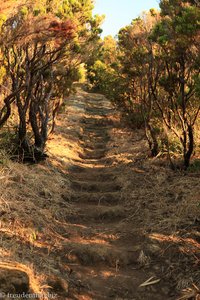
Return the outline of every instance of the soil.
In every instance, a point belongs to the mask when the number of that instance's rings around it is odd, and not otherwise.
[[[45,224],[38,220],[37,225],[44,228],[38,234],[43,244],[32,243],[27,256],[32,255],[32,261],[35,271],[35,277],[41,273],[41,264],[43,268],[43,291],[56,293],[56,299],[83,300],[99,300],[103,299],[128,300],[163,300],[178,299],[182,289],[188,288],[183,299],[198,299],[200,278],[199,265],[200,260],[199,219],[198,205],[199,201],[198,188],[199,179],[198,174],[187,174],[174,173],[168,169],[162,159],[152,162],[148,156],[148,148],[142,131],[133,132],[125,127],[120,120],[119,115],[110,102],[104,96],[85,92],[79,88],[77,94],[69,98],[66,109],[60,116],[57,127],[57,132],[50,142],[49,147],[59,148],[61,142],[65,147],[66,153],[58,157],[55,149],[48,166],[43,163],[44,168],[48,167],[49,172],[53,165],[67,181],[68,187],[62,187],[59,199],[51,216],[49,212],[49,206],[53,205],[54,197],[53,192],[44,188],[40,196],[50,200],[44,208],[40,202],[41,210],[45,209],[49,216]],[[191,203],[190,212],[184,207],[186,199]],[[9,266],[7,272],[17,272]],[[9,249],[9,240],[4,245]],[[50,235],[45,226],[52,230]],[[16,260],[21,264],[20,256]],[[0,263],[0,277],[2,275]],[[2,267],[5,271],[5,262]],[[30,291],[34,289],[30,285]]]

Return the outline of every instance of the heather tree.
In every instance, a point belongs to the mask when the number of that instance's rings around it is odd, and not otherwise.
[[[91,12],[92,6],[92,1],[82,1],[80,6],[80,1],[34,1],[23,6],[19,5],[12,15],[8,15],[4,21],[1,28],[1,67],[5,72],[6,78],[4,86],[6,86],[1,103],[0,125],[3,125],[9,118],[13,109],[17,110],[18,118],[18,156],[20,160],[28,159],[35,161],[39,160],[45,157],[44,151],[48,136],[49,122],[55,115],[64,96],[66,96],[74,80],[76,80],[75,71],[84,59],[84,55],[87,48],[91,46],[94,40],[99,38],[98,24],[92,16]]]

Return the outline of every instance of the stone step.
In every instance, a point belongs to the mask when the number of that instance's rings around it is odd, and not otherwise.
[[[96,137],[101,136],[99,137],[106,136],[110,136],[108,132],[108,130],[102,130],[104,129],[100,130],[102,129],[97,130],[91,129],[83,129],[82,133],[80,134],[86,135],[90,137],[91,136],[98,136]]]
[[[98,137],[102,138],[106,137],[110,137],[109,133],[106,131],[98,131],[90,130],[92,131],[86,130],[84,131],[82,131],[84,132],[79,134],[81,139],[83,139],[83,137],[90,138],[92,140],[94,138],[98,138]]]
[[[85,111],[88,113],[92,114],[93,115],[103,115],[105,116],[112,113],[113,115],[114,111],[112,108],[108,108],[102,107],[98,108],[90,107],[92,108],[86,107]]]
[[[78,136],[81,141],[86,143],[90,142],[88,143],[104,143],[106,144],[110,139],[110,137],[108,133],[96,134],[87,134],[83,133],[85,134],[79,134]]]
[[[88,142],[90,141],[86,142],[88,141],[84,142],[81,143],[83,144],[81,144],[84,149],[84,150],[89,151],[94,150],[107,151],[108,149],[106,147],[105,143],[101,143],[97,142],[95,143],[94,141]]]
[[[97,124],[88,124],[83,126],[83,131],[96,132],[107,132],[111,126],[104,126]]]
[[[85,125],[86,126],[100,126],[111,127],[112,124],[113,126],[113,122],[112,120],[105,117],[105,118],[96,119],[94,118],[86,117],[88,118],[83,118],[80,122],[80,123]]]
[[[21,270],[19,270],[13,267],[13,270],[12,267],[12,263],[11,266],[5,263],[5,267],[0,267],[0,294],[3,293],[7,294],[8,293],[19,294],[28,293],[29,291],[29,277],[27,273]],[[1,299],[5,298],[2,296],[3,298],[0,296],[0,300]],[[5,297],[7,300],[6,296]]]
[[[106,182],[110,181],[113,182],[116,178],[116,174],[114,174],[106,170],[106,167],[105,170],[101,170],[97,169],[98,170],[87,168],[78,167],[76,168],[69,169],[70,175],[71,180],[74,181],[95,181],[93,180],[100,182]],[[107,173],[108,172],[110,173]]]
[[[122,199],[121,194],[120,192],[109,192],[101,193],[95,192],[91,193],[85,192],[76,192],[71,195],[70,200],[73,203],[84,203],[98,205],[106,205],[111,206],[116,205],[120,203]],[[69,197],[67,195],[66,197],[67,201],[69,201]],[[64,198],[65,198],[64,194],[63,197]]]
[[[63,242],[62,247],[62,252],[65,253],[66,262],[71,263],[79,263],[86,266],[91,266],[104,265],[115,268],[116,266],[120,267],[124,267],[128,266],[132,264],[136,264],[141,250],[134,250],[134,240],[133,243],[133,247],[129,248],[125,247],[113,247],[108,244],[108,245],[96,243],[91,243],[89,240],[88,243],[69,242]]]
[[[117,267],[117,263],[115,267],[109,267],[99,266],[95,269],[89,266],[85,266],[76,264],[72,265],[74,273],[78,274],[78,278],[84,288],[83,297],[82,296],[82,292],[79,293],[81,299],[85,299],[106,300],[110,299],[117,300],[164,300],[175,299],[170,296],[171,290],[168,283],[169,282],[163,283],[163,280],[155,285],[149,287],[143,288],[140,287],[141,284],[148,279],[153,276],[156,278],[158,277],[156,273],[151,270],[145,270],[135,267],[131,265],[125,268]],[[87,285],[87,293],[85,288]],[[73,297],[68,300],[74,299]]]
[[[114,192],[119,191],[121,190],[121,186],[118,184],[114,182],[109,182],[89,181],[91,182],[85,181],[79,181],[71,180],[71,188],[75,191],[92,193],[97,192],[103,193],[108,192]]]
[[[105,157],[105,155],[107,151],[104,149],[97,150],[93,149],[95,150],[84,149],[84,153],[79,153],[79,157],[83,159],[100,159],[104,157]]]
[[[91,205],[83,204],[85,205],[80,205],[76,211],[72,214],[66,216],[66,221],[69,222],[77,224],[77,223],[90,222],[90,226],[93,223],[97,223],[101,222],[102,223],[106,222],[107,223],[118,222],[124,218],[126,217],[126,212],[122,206],[116,205],[112,206],[112,207],[101,205]]]
[[[98,167],[103,169],[107,166],[108,166],[112,165],[113,161],[111,158],[104,157],[100,159],[92,159],[82,160],[81,158],[79,159],[73,159],[73,163],[75,164],[79,164],[81,166],[85,167],[85,168],[93,166],[93,168],[98,168]]]

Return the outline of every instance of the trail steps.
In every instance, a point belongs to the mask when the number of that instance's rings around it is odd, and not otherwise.
[[[79,119],[80,129],[78,133],[79,141],[82,151],[78,153],[79,159],[74,159],[69,169],[69,175],[73,192],[69,201],[73,208],[73,212],[66,216],[66,222],[69,226],[68,240],[63,242],[63,249],[65,254],[65,258],[72,271],[71,278],[80,282],[80,286],[75,288],[70,299],[78,299],[99,300],[103,299],[168,300],[170,299],[153,287],[147,294],[146,289],[140,289],[139,285],[155,273],[149,272],[146,274],[145,268],[142,270],[138,260],[143,244],[143,238],[131,234],[130,228],[126,228],[122,221],[127,217],[127,212],[124,206],[122,188],[118,179],[121,175],[113,165],[113,159],[107,155],[109,148],[109,141],[112,139],[110,131],[114,125],[111,119],[115,112],[110,103],[106,98],[100,95],[81,92],[81,96],[78,101],[72,103],[84,116]]]

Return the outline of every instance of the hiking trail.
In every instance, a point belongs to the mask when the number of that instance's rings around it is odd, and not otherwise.
[[[145,261],[146,257],[142,257],[142,253],[143,240],[136,234],[132,234],[132,230],[121,221],[126,218],[127,212],[123,204],[123,198],[121,192],[121,187],[118,181],[118,177],[123,175],[119,166],[113,166],[112,158],[107,158],[108,144],[111,138],[110,133],[110,129],[115,126],[112,117],[116,113],[110,102],[103,95],[85,93],[79,91],[78,102],[71,103],[79,108],[84,115],[79,121],[80,130],[79,135],[82,151],[79,155],[79,159],[75,160],[71,166],[69,172],[71,187],[74,192],[70,200],[74,212],[66,217],[70,227],[69,243],[66,244],[65,251],[68,253],[67,258],[72,271],[71,276],[75,276],[76,280],[80,280],[80,286],[76,292],[72,299],[92,299],[96,300],[105,299],[137,299],[160,300],[168,299],[160,288],[157,288],[153,285],[146,288],[140,286],[143,282],[152,277],[156,278],[155,272],[145,270],[140,264],[140,259]]]

